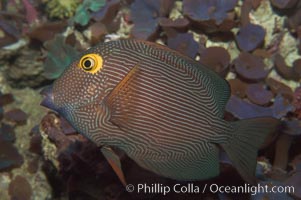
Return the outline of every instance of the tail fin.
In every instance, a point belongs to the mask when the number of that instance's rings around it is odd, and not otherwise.
[[[277,127],[280,123],[280,121],[276,119],[272,118],[256,118],[252,119],[242,120],[235,122],[231,122],[232,127],[234,128],[234,132],[233,136],[230,141],[221,145],[224,149],[243,179],[252,184],[256,184],[255,172],[256,168],[256,164],[257,152],[261,145],[264,143],[265,139],[269,133],[274,132]]]

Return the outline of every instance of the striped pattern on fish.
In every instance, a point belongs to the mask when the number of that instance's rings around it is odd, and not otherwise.
[[[254,182],[255,160],[258,147],[262,144],[266,135],[275,128],[278,122],[271,118],[267,118],[231,123],[223,120],[224,111],[230,92],[227,82],[212,71],[193,60],[165,47],[152,43],[135,40],[121,40],[101,44],[84,52],[78,60],[74,61],[71,65],[53,85],[53,101],[51,107],[62,115],[81,133],[89,138],[97,144],[106,147],[116,147],[122,150],[130,157],[141,166],[163,176],[180,180],[201,180],[216,176],[219,172],[219,145],[224,148],[242,176],[249,182]],[[90,65],[100,63],[98,71]],[[82,64],[82,60],[89,60]]]
[[[160,49],[148,53],[157,59],[147,59],[148,54],[142,53],[130,49],[142,49],[143,45],[132,47],[128,44],[125,49],[115,50],[111,55],[106,64],[111,67],[105,72],[109,80],[114,80],[114,78],[128,73],[130,67],[138,66],[138,71],[135,77],[127,87],[132,89],[129,91],[120,91],[113,100],[114,105],[111,111],[112,121],[128,134],[127,137],[132,138],[131,143],[140,148],[133,149],[134,151],[128,150],[126,147],[122,149],[131,157],[135,160],[144,160],[139,164],[147,168],[153,168],[158,165],[156,172],[167,176],[168,172],[178,171],[182,168],[186,169],[190,168],[200,170],[199,166],[203,166],[204,170],[210,170],[213,166],[204,167],[206,163],[210,163],[206,158],[211,158],[218,159],[217,149],[214,145],[210,144],[210,138],[214,137],[217,140],[225,141],[229,136],[218,133],[213,129],[211,121],[220,120],[218,110],[217,102],[213,101],[213,82],[208,78],[201,82],[204,75],[200,73],[200,69],[194,63],[190,63],[182,59],[173,63],[170,58],[174,58],[178,55],[173,52],[165,58],[159,56],[165,52]],[[179,172],[177,179],[200,179],[195,174],[195,170],[185,170],[190,172],[191,176],[183,175]],[[163,167],[159,160],[178,160],[170,166]],[[225,129],[225,123],[221,123],[220,131]],[[124,103],[125,97],[127,92],[129,92],[129,98]],[[230,91],[226,87],[223,93]],[[205,171],[201,174],[212,174]],[[213,125],[218,127],[219,123]],[[218,173],[218,169],[214,170]],[[177,70],[174,69],[176,65]]]

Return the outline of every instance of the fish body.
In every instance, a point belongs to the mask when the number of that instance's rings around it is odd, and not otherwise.
[[[75,129],[102,147],[114,147],[122,150],[139,165],[144,168],[163,176],[178,180],[202,180],[217,176],[219,172],[219,156],[220,146],[224,149],[242,177],[249,182],[254,183],[257,150],[263,142],[267,134],[277,126],[277,120],[270,118],[253,119],[234,122],[228,122],[223,119],[225,107],[230,95],[230,91],[227,81],[221,78],[215,73],[199,63],[164,46],[148,42],[136,40],[119,40],[100,44],[86,51],[67,68],[60,78],[55,81],[44,101],[45,105],[55,110],[69,121]]]

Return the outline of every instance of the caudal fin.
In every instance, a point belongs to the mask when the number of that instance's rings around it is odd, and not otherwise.
[[[257,152],[260,147],[264,142],[268,134],[275,131],[276,127],[279,125],[280,121],[276,119],[272,118],[256,118],[252,119],[242,120],[235,122],[231,122],[232,127],[234,128],[234,132],[233,136],[229,142],[221,144],[224,149],[243,179],[252,184],[256,184],[255,172],[256,168],[256,164]]]

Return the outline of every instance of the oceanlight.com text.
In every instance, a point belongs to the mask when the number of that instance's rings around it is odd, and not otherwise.
[[[199,186],[193,183],[184,184],[166,185],[160,183],[148,184],[142,184],[136,184],[138,185],[128,184],[125,189],[129,192],[134,192],[146,194],[161,194],[165,195],[172,192],[182,194],[197,194],[210,192],[211,193],[235,194],[248,194],[255,195],[259,193],[284,193],[293,194],[296,189],[292,186],[281,186],[263,185],[259,184],[255,185],[246,184],[239,186],[226,186],[215,184],[207,184]]]

